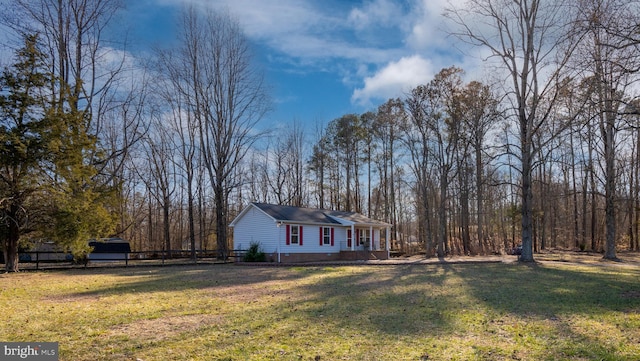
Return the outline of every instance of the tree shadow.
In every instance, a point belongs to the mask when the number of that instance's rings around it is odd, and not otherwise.
[[[620,356],[618,346],[608,344],[598,337],[577,329],[572,323],[572,316],[594,317],[607,312],[637,315],[640,310],[640,270],[632,268],[620,272],[594,267],[571,268],[529,264],[422,264],[394,266],[304,267],[250,267],[229,265],[223,266],[187,266],[149,269],[73,271],[91,275],[108,275],[119,279],[104,287],[93,287],[73,293],[78,297],[112,295],[123,295],[128,293],[200,290],[198,297],[219,296],[230,302],[240,302],[246,306],[246,312],[267,316],[285,325],[294,338],[296,329],[320,325],[329,332],[368,337],[379,335],[385,338],[432,339],[451,336],[455,340],[460,334],[490,332],[505,333],[505,340],[521,345],[531,342],[547,342],[544,334],[528,334],[527,326],[543,324],[553,338],[566,339],[548,343],[549,354],[561,354],[585,358],[611,359]],[[524,331],[511,331],[514,318],[525,327]],[[490,357],[488,351],[478,347],[478,358]],[[274,299],[268,306],[260,304],[266,295]]]
[[[78,297],[116,295],[131,293],[157,292],[164,291],[180,291],[210,289],[210,290],[223,289],[230,287],[261,287],[267,282],[285,282],[297,279],[301,275],[290,272],[283,272],[281,267],[244,267],[230,264],[222,265],[185,265],[162,267],[147,267],[119,269],[92,269],[68,271],[67,274],[78,275],[113,277],[117,279],[102,287],[98,284],[87,288],[79,286],[80,290],[71,294]]]

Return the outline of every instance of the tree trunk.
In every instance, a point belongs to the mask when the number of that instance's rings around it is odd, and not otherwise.
[[[437,257],[444,257],[446,252],[447,232],[447,226],[446,203],[447,199],[446,195],[448,184],[445,170],[441,171],[439,192],[438,215],[439,232],[438,236],[437,253]]]
[[[216,213],[216,236],[218,259],[226,260],[228,255],[227,236],[227,220],[226,216],[227,204],[226,200],[227,196],[225,193],[223,185],[218,183],[214,188],[214,193]]]
[[[636,251],[640,250],[640,208],[640,128],[639,128],[635,135],[636,137],[636,152],[633,172],[634,172],[636,181],[633,190],[633,229],[634,237],[635,241],[631,249]]]
[[[636,151],[632,149],[632,158],[631,163],[629,166],[629,198],[627,202],[628,220],[628,230],[629,246],[629,250],[633,250],[635,242],[634,227],[634,203],[635,205],[634,194],[635,180],[634,176],[633,155]]]
[[[195,262],[197,259],[196,247],[195,232],[194,200],[193,189],[193,170],[189,168],[188,173],[187,181],[188,203],[188,233],[191,251],[191,259]]]
[[[519,258],[519,261],[524,262],[533,262],[533,240],[532,209],[533,197],[531,179],[531,153],[529,139],[522,139],[522,178],[521,182],[522,188],[522,252]]]
[[[596,197],[597,191],[595,179],[595,167],[593,157],[593,151],[594,147],[593,142],[591,136],[589,138],[589,153],[588,157],[589,167],[589,180],[591,196],[590,198],[591,204],[590,211],[591,215],[590,220],[590,229],[591,251],[597,251],[597,229],[596,225],[597,215],[597,199]],[[592,134],[591,129],[590,123],[588,123],[588,134]]]
[[[615,206],[615,164],[614,141],[614,122],[612,113],[607,113],[606,117],[607,119],[607,131],[605,143],[605,162],[606,166],[605,185],[605,207],[606,229],[606,247],[604,259],[617,260],[616,249],[616,229]]]
[[[484,222],[484,207],[483,209],[484,196],[482,166],[482,151],[481,146],[478,141],[475,148],[476,166],[476,191],[477,201],[476,205],[477,217],[477,232],[479,251],[480,254],[486,254],[486,252],[483,245],[484,241],[483,220]]]
[[[3,250],[5,262],[5,272],[19,272],[19,252],[18,248],[20,233],[19,225],[17,224],[18,214],[18,207],[13,204],[10,207],[10,213],[6,216],[9,218],[8,233],[5,240]]]
[[[470,231],[469,187],[468,175],[467,173],[468,169],[466,167],[461,171],[466,174],[462,174],[463,179],[463,183],[462,188],[460,199],[461,213],[460,217],[462,230],[461,231],[461,235],[463,246],[464,255],[470,255],[474,253],[471,248]]]
[[[170,199],[168,196],[164,198],[163,205],[162,210],[163,208],[163,231],[165,248],[167,252],[169,259],[172,255],[171,245],[170,238]]]
[[[579,249],[580,245],[579,233],[579,229],[578,196],[578,192],[576,180],[576,171],[574,143],[573,137],[573,133],[569,135],[570,139],[570,149],[571,163],[572,181],[573,195],[572,199],[573,203],[573,229],[574,247]]]

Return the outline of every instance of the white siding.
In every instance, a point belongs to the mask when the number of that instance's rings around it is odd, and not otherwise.
[[[279,226],[276,221],[254,206],[250,206],[246,213],[239,219],[235,220],[234,233],[234,250],[247,250],[252,242],[259,242],[264,252],[268,254],[279,252],[283,254],[308,253],[338,253],[342,250],[351,250],[347,245],[347,230],[352,227],[338,225],[324,226],[290,223],[290,225],[302,226],[302,244],[293,244],[287,245],[286,234],[286,223]],[[334,238],[333,246],[321,244],[320,229],[324,227],[334,228]],[[373,229],[373,249],[378,249],[381,236],[379,229]],[[357,242],[354,232],[352,241]],[[364,249],[363,245],[355,248]]]
[[[282,224],[279,228],[275,221],[257,208],[252,207],[238,220],[233,228],[234,236],[234,250],[247,250],[252,242],[260,242],[262,249],[266,253],[286,253],[340,253],[340,242],[346,242],[346,229],[341,227],[334,227],[334,245],[320,245],[320,227],[316,225],[300,224],[293,223],[289,224],[302,226],[302,245],[298,244],[286,244],[286,224]]]
[[[275,221],[264,213],[255,207],[252,206],[237,222],[233,228],[234,236],[234,250],[247,250],[252,242],[259,242],[262,246],[262,250],[267,253],[277,252],[278,242],[278,232],[285,233],[283,227],[278,227]]]
[[[282,253],[340,253],[340,244],[338,240],[343,239],[346,243],[346,231],[342,228],[338,228],[334,226],[334,245],[320,245],[320,226],[300,224],[303,227],[302,232],[303,245],[296,244],[286,245],[286,231],[283,229],[282,236]],[[340,238],[339,234],[341,233],[345,235]],[[285,228],[284,224],[281,228]]]

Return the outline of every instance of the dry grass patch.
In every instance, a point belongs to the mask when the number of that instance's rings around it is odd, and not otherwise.
[[[147,342],[154,342],[173,338],[177,335],[184,333],[196,332],[203,327],[208,327],[221,324],[223,320],[223,316],[205,315],[185,315],[183,316],[160,317],[156,319],[144,320],[139,320],[126,324],[114,326],[108,334],[108,337],[122,338],[123,336]]]
[[[0,308],[5,311],[5,320],[0,325],[0,333],[6,341],[60,341],[61,360],[440,360],[636,360],[640,347],[640,267],[549,262],[536,265],[500,264],[469,264],[323,267],[245,267],[231,265],[85,270],[0,275]]]

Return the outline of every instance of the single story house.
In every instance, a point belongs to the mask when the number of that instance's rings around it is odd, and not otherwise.
[[[371,219],[358,213],[260,203],[251,203],[230,223],[233,230],[234,251],[247,250],[252,242],[258,242],[267,256],[267,260],[277,263],[340,260],[389,259],[391,224]]]

